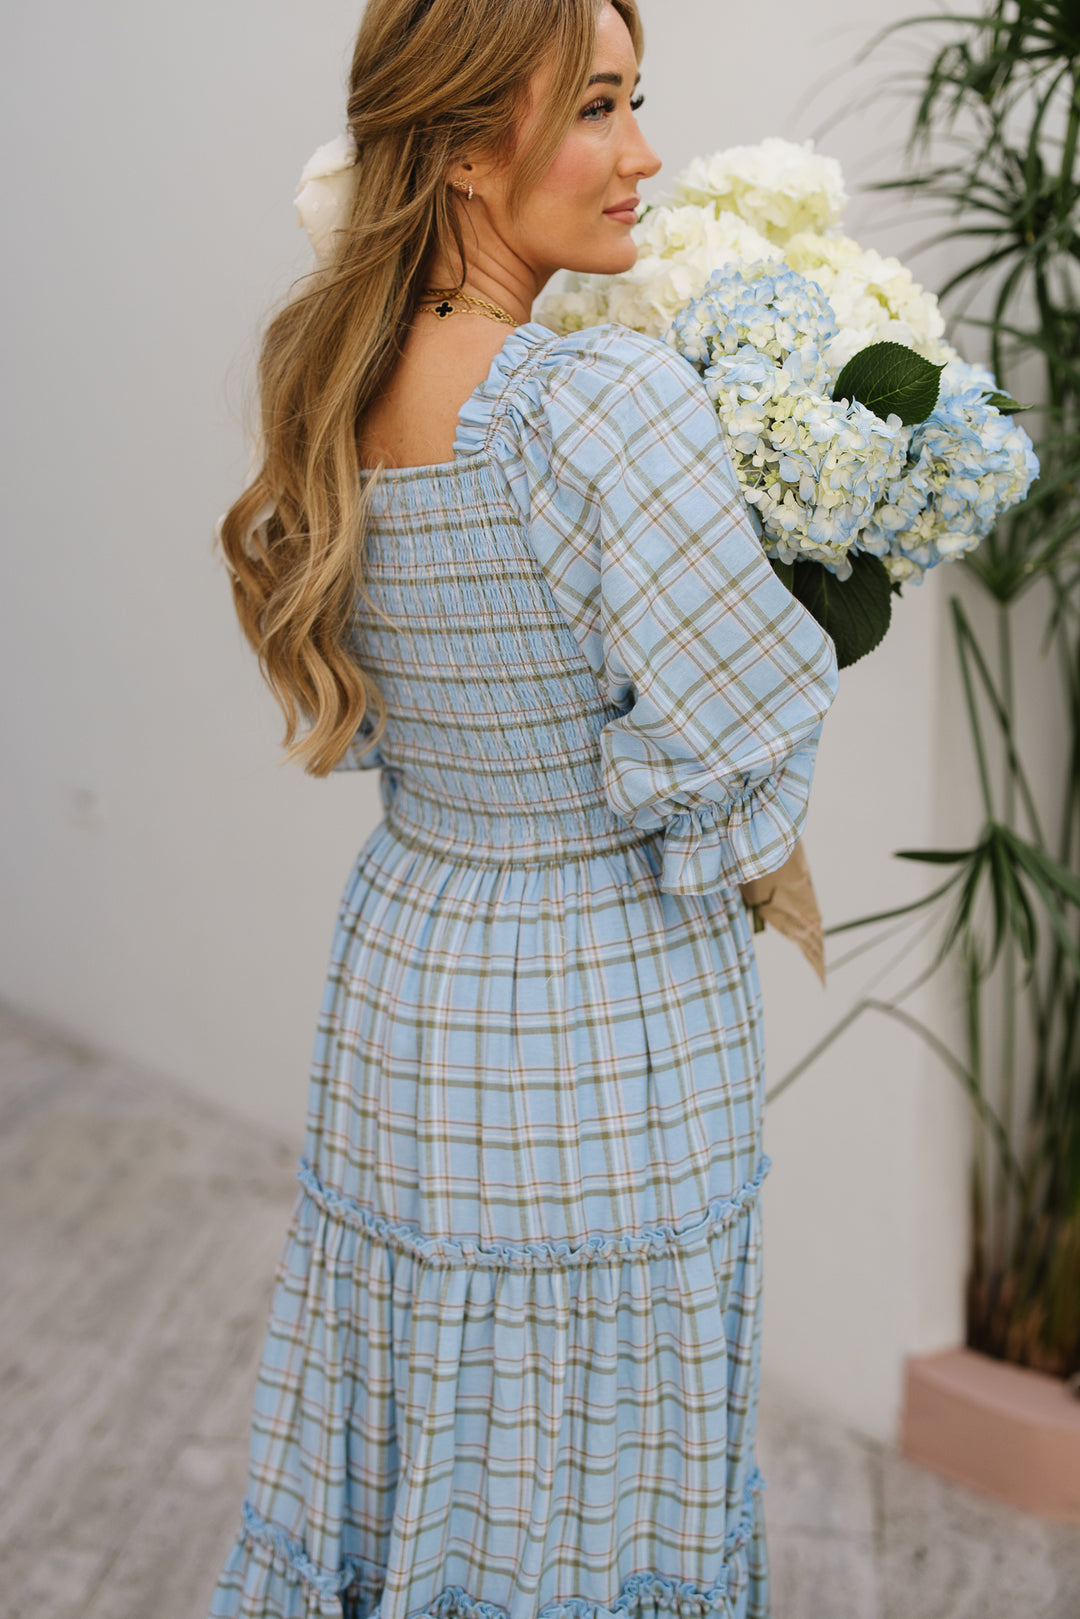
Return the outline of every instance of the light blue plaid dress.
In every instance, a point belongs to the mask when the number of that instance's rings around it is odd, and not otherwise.
[[[253,1413],[249,1486],[238,1534],[213,1596],[211,1619],[653,1619],[661,1614],[763,1619],[770,1610],[755,1443],[760,1334],[763,1051],[753,941],[737,884],[783,862],[803,826],[821,720],[837,689],[833,645],[767,566],[700,378],[665,345],[611,325],[560,338],[532,322],[516,329],[462,413],[453,463],[393,471],[378,482],[355,640],[387,699],[390,724],[376,752],[353,751],[345,766],[379,766],[385,817],[362,849],[341,905],[316,1043],[300,1189],[280,1261]]]

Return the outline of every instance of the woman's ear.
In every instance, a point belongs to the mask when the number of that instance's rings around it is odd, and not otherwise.
[[[467,194],[468,188],[472,185],[475,194],[481,193],[484,182],[490,177],[495,167],[492,162],[470,157],[457,159],[447,167],[444,178],[446,183],[463,194]]]

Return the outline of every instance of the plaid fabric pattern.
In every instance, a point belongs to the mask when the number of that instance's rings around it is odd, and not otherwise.
[[[215,1591],[210,1619],[659,1619],[659,1614],[768,1619],[768,1576],[754,1444],[760,1349],[763,1053],[754,951],[737,881],[780,864],[802,826],[820,722],[836,688],[832,646],[767,568],[698,378],[663,346],[613,327],[561,339],[530,323],[513,334],[463,412],[453,464],[393,472],[379,485],[356,627],[358,650],[386,694],[391,720],[379,747],[346,763],[380,769],[385,817],[361,851],[339,911],[315,1047],[300,1188],[280,1259],[252,1423],[250,1479],[238,1534]]]

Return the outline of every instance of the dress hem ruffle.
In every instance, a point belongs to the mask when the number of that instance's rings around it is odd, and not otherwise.
[[[682,1245],[705,1239],[733,1224],[757,1199],[772,1160],[762,1154],[755,1174],[729,1197],[712,1200],[704,1213],[681,1225],[664,1222],[636,1233],[615,1237],[595,1235],[580,1241],[543,1241],[482,1243],[448,1238],[422,1237],[411,1224],[382,1217],[336,1189],[325,1187],[310,1160],[301,1157],[296,1178],[317,1207],[330,1218],[375,1237],[426,1264],[442,1268],[485,1267],[529,1269],[554,1269],[612,1260],[656,1258],[676,1242]]]
[[[282,1581],[303,1606],[287,1600],[283,1591],[279,1606],[283,1615],[350,1613],[352,1607],[366,1619],[380,1619],[383,1576],[373,1563],[346,1557],[339,1573],[321,1574],[306,1553],[304,1545],[259,1516],[245,1500],[242,1509],[242,1527],[234,1545],[234,1558],[260,1552],[270,1554],[271,1566],[266,1569],[267,1583]],[[741,1553],[753,1534],[757,1498],[767,1485],[756,1466],[746,1480],[740,1524],[724,1545],[724,1567],[718,1579],[708,1586],[646,1570],[628,1576],[610,1606],[584,1597],[555,1598],[538,1611],[535,1619],[632,1619],[637,1613],[664,1610],[679,1619],[707,1619],[711,1615],[723,1616],[731,1611],[730,1561]],[[447,1585],[428,1607],[410,1619],[510,1619],[505,1607],[473,1597],[460,1585]]]

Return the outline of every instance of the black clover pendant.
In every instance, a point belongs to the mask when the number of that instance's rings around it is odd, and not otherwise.
[[[448,301],[444,301],[434,307],[434,311],[440,319],[444,319],[454,312],[452,304]]]

